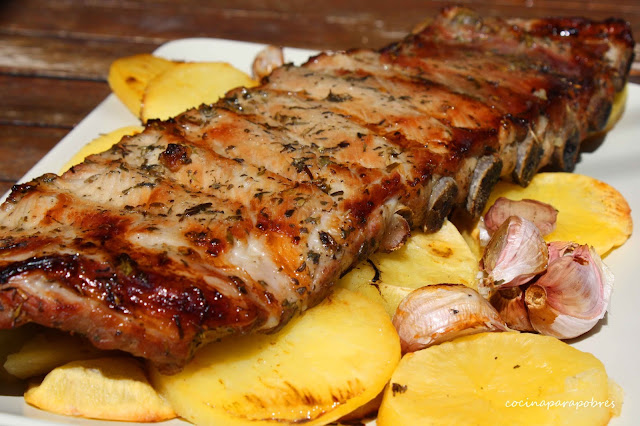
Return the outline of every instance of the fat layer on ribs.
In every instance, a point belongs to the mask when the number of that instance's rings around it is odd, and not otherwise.
[[[16,327],[31,321],[85,336],[99,348],[124,350],[148,359],[167,372],[178,371],[201,344],[230,334],[275,331],[297,313],[319,303],[339,276],[377,249],[392,250],[401,246],[414,226],[436,231],[454,206],[478,216],[492,187],[500,177],[525,185],[542,166],[571,171],[576,161],[580,142],[605,124],[615,92],[623,88],[632,58],[633,42],[628,24],[619,20],[592,22],[581,19],[507,20],[483,19],[465,8],[447,8],[432,24],[381,50],[355,50],[317,55],[300,67],[286,65],[274,71],[258,88],[234,90],[217,103],[188,111],[168,121],[151,121],[142,134],[125,138],[107,152],[93,156],[61,176],[47,175],[15,187],[0,211],[0,328]]]

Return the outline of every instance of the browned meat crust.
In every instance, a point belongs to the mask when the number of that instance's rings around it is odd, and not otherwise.
[[[482,19],[468,9],[448,8],[427,28],[379,51],[359,50],[317,56],[301,67],[281,66],[256,89],[237,89],[216,104],[188,111],[172,120],[150,122],[143,134],[125,138],[105,154],[95,155],[62,176],[48,175],[15,187],[0,213],[0,329],[33,322],[87,336],[97,347],[124,350],[151,360],[166,371],[177,371],[201,344],[229,334],[276,330],[295,314],[321,301],[339,275],[377,249],[393,250],[404,243],[411,226],[436,230],[455,205],[477,216],[495,182],[501,177],[526,185],[537,170],[548,165],[570,171],[576,162],[580,141],[605,124],[614,94],[623,87],[632,58],[633,41],[628,25],[621,21],[592,22],[581,19],[514,20]]]

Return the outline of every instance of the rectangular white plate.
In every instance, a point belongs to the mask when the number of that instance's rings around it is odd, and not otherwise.
[[[640,284],[640,232],[635,232],[623,248],[614,251],[605,260],[614,273],[616,280],[609,312],[600,326],[586,337],[572,343],[576,348],[593,353],[604,363],[610,376],[625,390],[625,401],[621,417],[613,419],[612,425],[632,425],[640,416],[640,372],[637,359],[640,348]],[[606,140],[594,153],[583,154],[575,172],[595,177],[615,187],[623,194],[630,204],[634,223],[640,223],[640,117],[640,85],[629,84],[629,98],[624,116],[614,129],[607,135]],[[24,182],[48,172],[58,173],[67,160],[82,146],[100,134],[128,125],[139,124],[137,120],[114,95],[110,95],[20,180]],[[226,61],[249,73],[252,60],[263,45],[216,39],[195,38],[172,41],[160,47],[154,54],[171,59],[192,60]],[[70,424],[94,426],[124,424],[119,422],[102,422],[58,416],[43,412],[25,404],[22,397],[0,396],[0,425],[31,426]],[[285,49],[285,61],[301,63],[315,52],[299,49]],[[180,420],[175,420],[161,424],[172,425],[185,425]]]

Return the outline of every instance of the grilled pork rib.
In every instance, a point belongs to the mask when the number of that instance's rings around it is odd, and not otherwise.
[[[277,330],[295,314],[320,302],[340,275],[377,249],[392,250],[402,245],[413,226],[435,231],[455,206],[477,216],[494,184],[501,177],[526,185],[537,170],[548,165],[571,171],[576,161],[580,141],[604,125],[615,93],[623,88],[632,58],[633,42],[628,25],[620,21],[591,22],[580,19],[516,20],[482,19],[467,9],[448,8],[429,26],[380,51],[358,50],[316,56],[300,67],[287,65],[276,69],[258,88],[234,90],[216,104],[190,110],[171,120],[150,122],[143,133],[124,139],[108,151],[91,157],[61,176],[46,175],[13,189],[0,214],[0,329],[33,322],[84,335],[100,348],[124,350],[148,359],[167,372],[179,370],[201,344],[230,334]]]

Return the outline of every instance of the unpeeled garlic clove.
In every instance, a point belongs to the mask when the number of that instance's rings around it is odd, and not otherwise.
[[[393,318],[393,323],[400,337],[403,353],[412,352],[465,335],[488,331],[507,331],[508,328],[495,309],[475,290],[460,284],[439,284],[421,287],[408,294],[399,305]]]
[[[500,196],[487,212],[484,216],[485,225],[490,234],[496,231],[509,216],[520,216],[534,223],[538,228],[543,236],[549,234],[555,229],[558,211],[552,206],[546,203],[531,199],[513,200]]]
[[[526,290],[525,301],[533,328],[540,333],[563,339],[573,338],[590,331],[605,314],[608,306],[613,286],[614,276],[592,247],[572,243],[558,244],[550,249],[555,259],[550,263],[546,273]]]
[[[537,227],[530,221],[518,216],[510,216],[493,235],[484,251],[480,266],[486,275],[481,285],[490,289],[502,288],[522,285],[530,281],[537,275],[545,271],[548,263],[548,248]]]
[[[529,314],[525,305],[525,294],[522,288],[518,286],[496,290],[491,296],[489,300],[492,306],[494,307],[510,329],[521,331],[534,331],[529,318]]]

